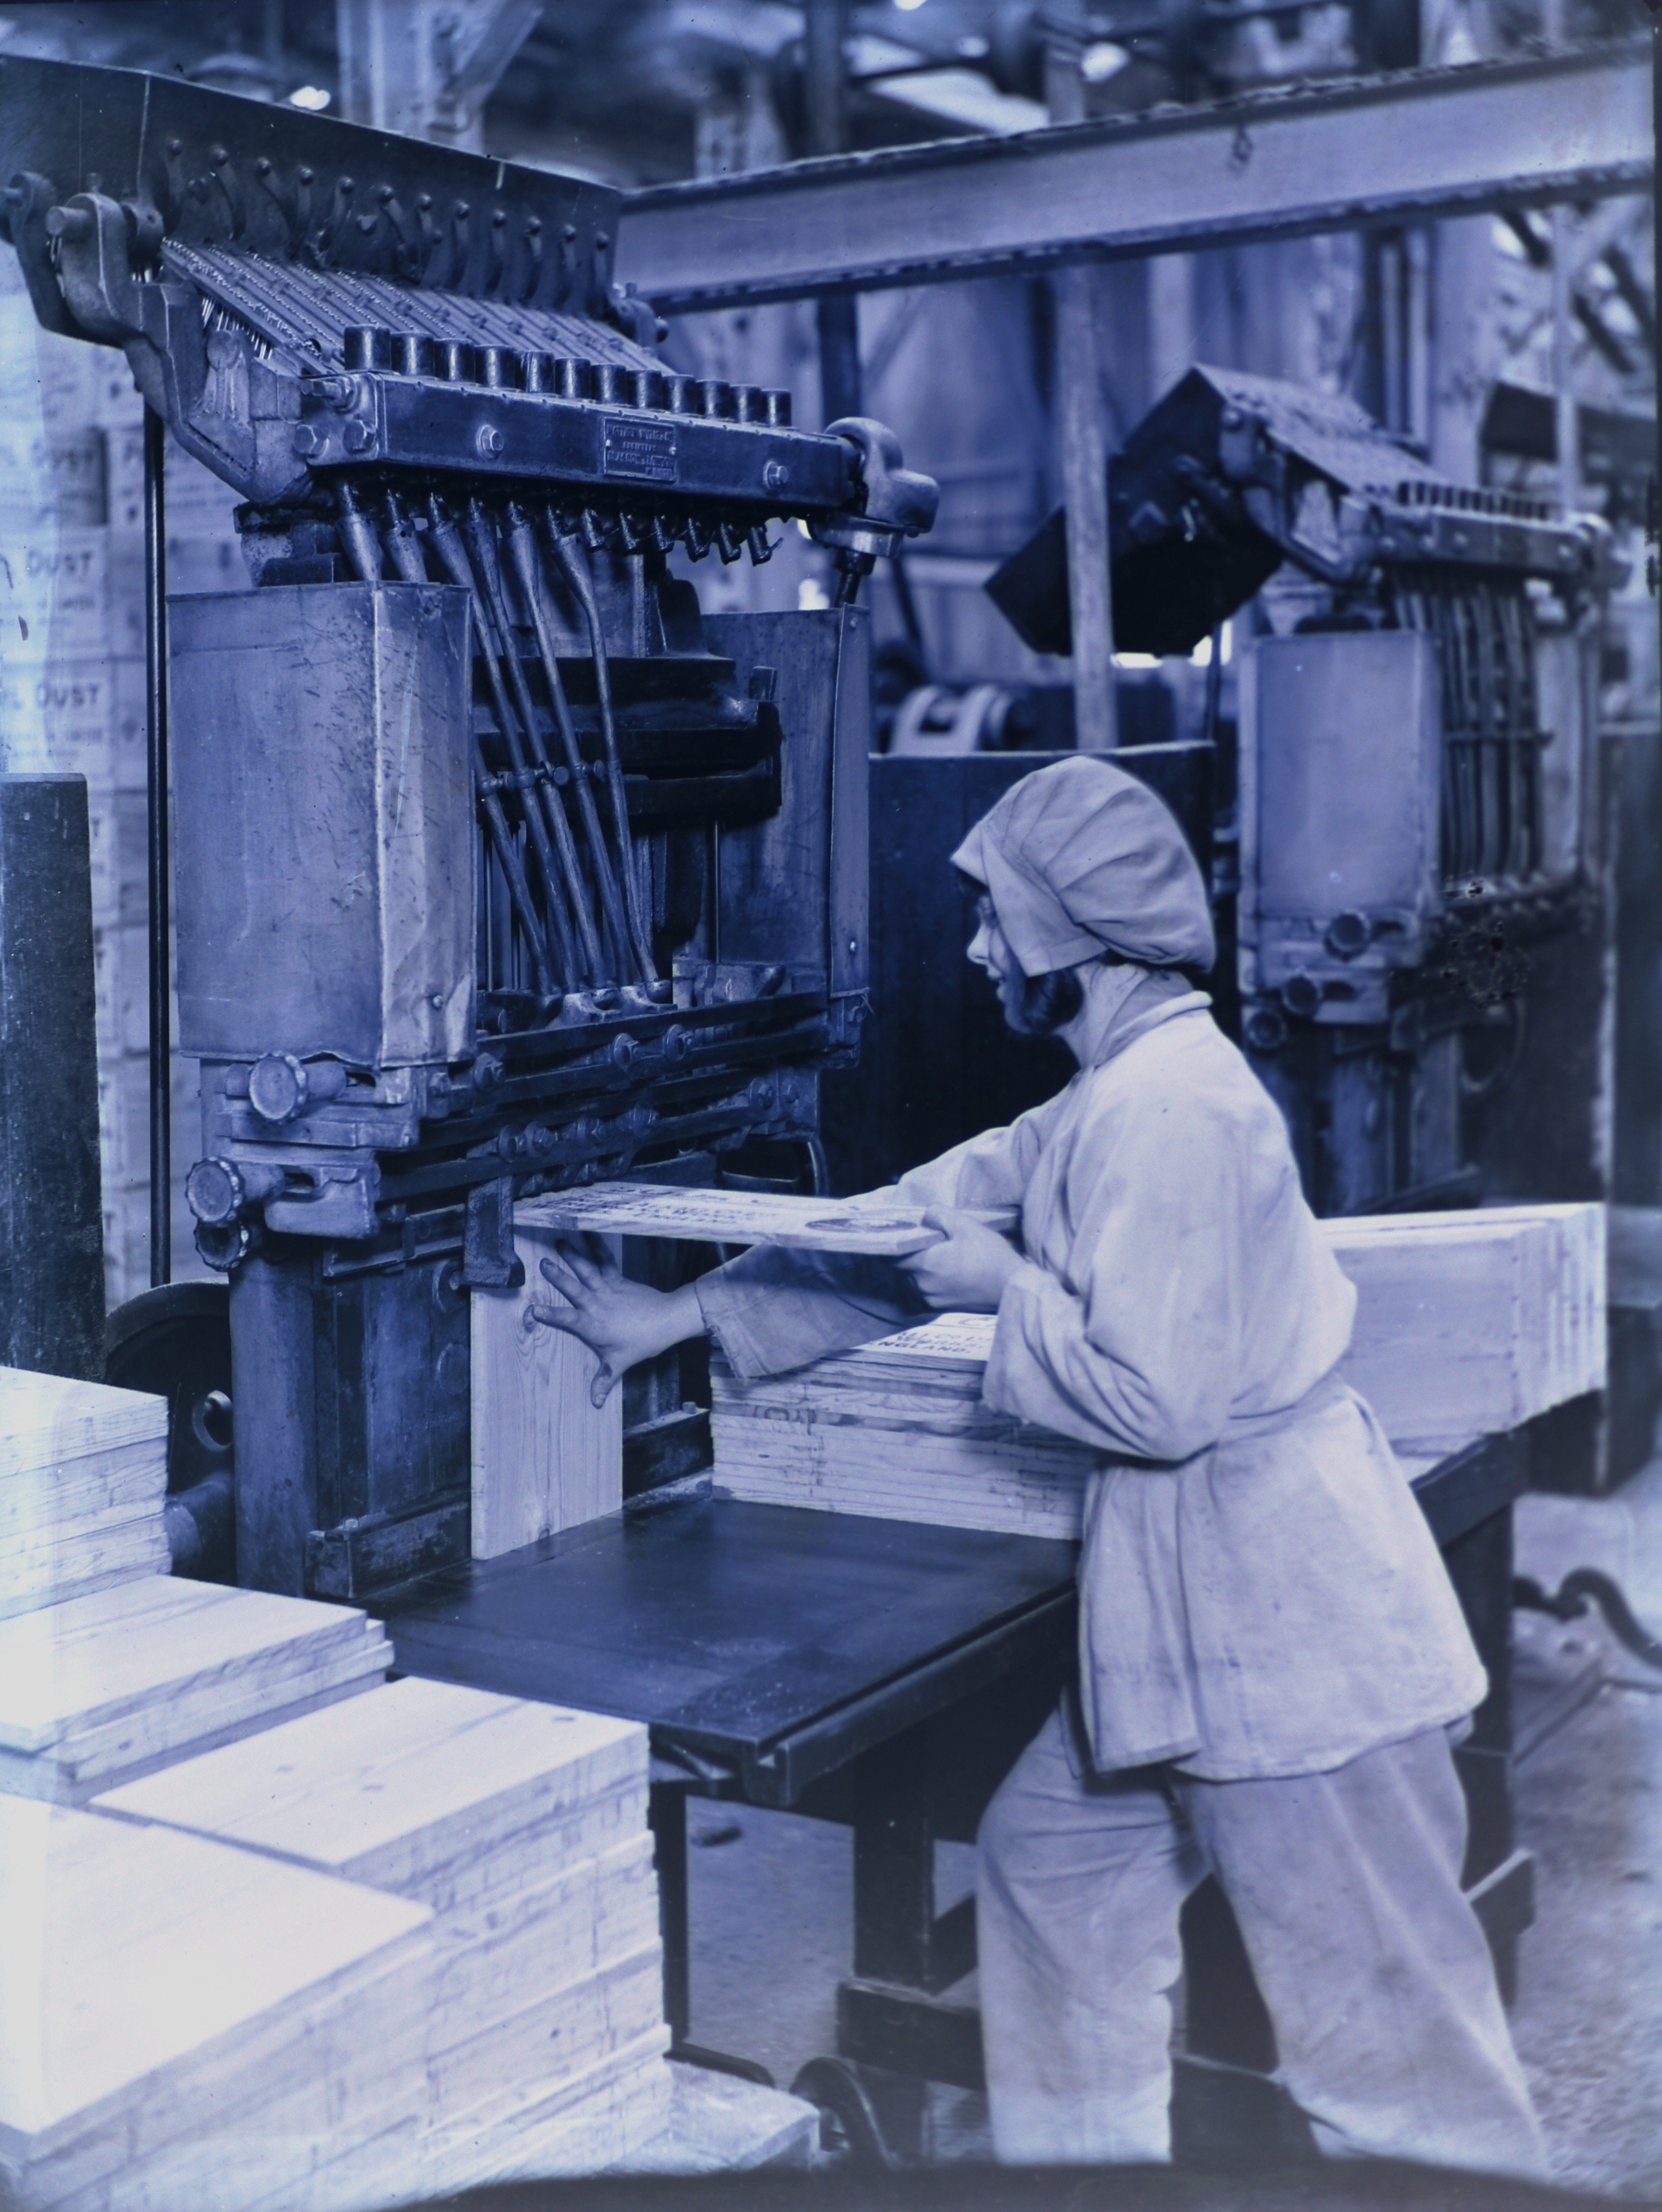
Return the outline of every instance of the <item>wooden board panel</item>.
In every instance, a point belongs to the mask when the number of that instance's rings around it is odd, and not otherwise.
[[[422,2004],[430,1967],[430,1917],[424,1908],[210,1841],[15,1799],[0,1801],[0,2160],[24,2177],[61,2157],[57,2187],[18,2191],[45,2203],[195,2130],[206,2131],[211,2110],[246,2113],[279,2099],[296,2072],[307,2081],[339,2063],[344,2075],[318,2083],[320,2114],[332,2098],[349,2136],[358,2105],[375,2112],[399,2055],[399,2013]],[[386,2038],[382,2056],[352,2070],[330,2028],[355,1992],[370,1992]],[[373,2025],[358,2006],[356,2030]]]
[[[539,2080],[549,2083],[586,2067],[606,2052],[654,2031],[662,2023],[662,1955],[656,1938],[557,1990],[544,1991],[511,2014],[496,2018],[471,2038],[430,2055],[429,2066],[436,2112],[448,2116],[466,2110],[500,2093],[505,2081]]]
[[[25,1370],[0,1367],[0,1478],[8,1480],[22,1473],[51,1468],[104,1449],[167,1443],[167,1409],[166,1398]]]
[[[621,1788],[646,1786],[647,1730],[632,1723],[411,1677],[224,1748],[189,1759],[100,1798],[98,1808],[180,1826],[316,1865],[340,1875],[417,1896],[459,1856],[476,1861]]]
[[[0,1622],[0,1790],[75,1802],[193,1747],[219,1741],[378,1681],[392,1661],[381,1626],[354,1609],[155,1575]]]
[[[516,1209],[516,1220],[550,1231],[587,1230],[603,1233],[653,1236],[714,1243],[782,1243],[808,1249],[903,1258],[940,1240],[938,1231],[923,1227],[922,1206],[872,1200],[849,1200],[654,1185],[648,1182],[600,1183],[531,1200]],[[995,1229],[1014,1229],[1017,1218],[1012,1209],[971,1209]]]
[[[120,1584],[167,1575],[171,1559],[160,1512],[95,1522],[50,1542],[15,1547],[0,1564],[0,1621]]]
[[[361,1645],[369,1626],[356,1609],[169,1577],[156,1577],[26,1616],[0,1627],[0,1746],[27,1753],[42,1751],[76,1732],[175,1699],[204,1679],[228,1684],[246,1674],[255,1680],[289,1678]]]
[[[380,2169],[370,2200],[386,2205],[429,2200],[499,2182],[587,2174],[627,2165],[671,2124],[673,2091],[667,2028],[657,2027],[557,2083],[516,2084],[511,2093],[470,2110],[464,2123],[436,2123],[423,2141],[418,2165],[408,2174]]]
[[[534,1218],[534,1206],[517,1209],[515,1246],[527,1278],[517,1291],[475,1291],[472,1298],[472,1547],[474,1559],[490,1559],[622,1508],[622,1389],[616,1389],[601,1409],[590,1403],[589,1387],[599,1363],[576,1339],[534,1321],[530,1306],[563,1303],[540,1275],[539,1261],[552,1249],[553,1229]]]
[[[165,1574],[170,1564],[163,1518],[167,1478],[167,1403],[160,1397],[19,1370],[0,1369],[0,1620],[140,1577]]]

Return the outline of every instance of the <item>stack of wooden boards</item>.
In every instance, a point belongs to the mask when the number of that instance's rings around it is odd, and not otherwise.
[[[167,1403],[161,1398],[43,1374],[0,1368],[0,1620],[37,1607],[168,1571],[169,1556],[162,1522],[167,1474]]]
[[[391,1662],[391,1647],[380,1626],[354,1609],[154,1574],[0,1621],[0,1790],[72,1804],[166,1761],[379,1684]]]
[[[424,2005],[427,2102],[420,2137],[374,2175],[376,2201],[424,2197],[512,2173],[582,2172],[628,2159],[667,2126],[669,2100],[656,1888],[647,1820],[647,1732],[637,1724],[411,1678],[186,1761],[99,1798],[97,1810],[185,1831],[394,1895],[431,1915],[434,1979]]]
[[[431,1915],[423,1906],[197,1837],[17,1798],[0,1800],[0,2201],[21,2212],[323,2212],[338,2161],[387,2157],[416,2137],[425,2091],[421,2044],[432,1960]]]
[[[163,1529],[167,1408],[163,1400],[43,1376],[0,1376],[0,2203],[36,2212],[353,2212],[514,2176],[586,2171],[628,2160],[668,2126],[671,2088],[647,1790],[647,1736],[641,1726],[418,1680],[384,1684],[393,1650],[381,1627],[356,1609],[172,1577]]]
[[[1320,1225],[1358,1293],[1355,1328],[1341,1374],[1371,1402],[1395,1444],[1416,1471],[1485,1434],[1514,1427],[1550,1407],[1602,1386],[1604,1343],[1604,1209],[1587,1204],[1331,1220]],[[712,1361],[715,1481],[738,1498],[1039,1535],[1077,1536],[1086,1479],[1097,1462],[1088,1448],[991,1411],[980,1395],[995,1322],[991,1316],[951,1315],[788,1375],[741,1382],[718,1357]]]

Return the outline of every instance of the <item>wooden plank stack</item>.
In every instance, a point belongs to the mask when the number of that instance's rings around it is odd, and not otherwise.
[[[1038,1536],[1078,1537],[1086,1480],[1099,1462],[1088,1447],[988,1408],[980,1394],[995,1323],[993,1316],[954,1313],[786,1375],[740,1382],[717,1352],[711,1358],[715,1482],[739,1499]]]
[[[13,1797],[0,1800],[0,2201],[23,2212],[173,2212],[203,2205],[223,2212],[334,2212],[376,2201],[359,2180],[342,2189],[343,2164],[371,2172],[417,2137],[425,2093],[421,2042],[432,1973],[431,1913],[423,1906],[207,1839]]]
[[[167,1402],[160,1397],[30,1371],[0,1368],[0,1619],[168,1570],[169,1558],[163,1525],[167,1473]]]
[[[392,1649],[380,1625],[351,1608],[152,1574],[0,1621],[0,1791],[74,1804],[166,1761],[371,1686],[385,1677]]]
[[[400,2185],[414,2197],[522,2172],[577,2172],[626,2160],[667,2124],[669,2100],[655,1879],[647,1820],[647,1737],[638,1724],[411,1678],[182,1763],[99,1798],[97,1809],[192,1831],[393,1893],[433,1912],[435,1968],[425,2057],[430,2094],[427,2129]],[[376,2186],[389,2202],[393,2177],[382,2173]]]
[[[1359,1293],[1354,1339],[1340,1373],[1370,1401],[1402,1455],[1421,1470],[1486,1433],[1508,1429],[1602,1384],[1604,1368],[1604,1214],[1598,1206],[1566,1205],[1330,1221],[1321,1225]],[[1077,1536],[1086,1480],[1096,1461],[1089,1448],[993,1412],[980,1397],[994,1317],[955,1313],[785,1376],[741,1382],[718,1356],[712,1360],[715,1481],[738,1498],[1045,1536]]]
[[[1359,1289],[1356,1325],[1342,1372],[1374,1408],[1392,1440],[1409,1455],[1435,1457],[1460,1448],[1477,1436],[1514,1427],[1555,1406],[1604,1387],[1606,1344],[1605,1209],[1592,1204],[1559,1204],[1351,1218],[1322,1224],[1341,1266]]]

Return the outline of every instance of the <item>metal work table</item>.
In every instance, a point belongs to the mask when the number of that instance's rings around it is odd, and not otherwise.
[[[839,2084],[813,2062],[850,2135],[896,2142],[915,2136],[925,2081],[981,2086],[979,2021],[975,2007],[942,1996],[975,1965],[972,1903],[935,1913],[933,1849],[937,1838],[970,1840],[990,1794],[1050,1706],[1074,1662],[1075,1547],[1065,1542],[740,1503],[685,1485],[502,1558],[443,1570],[379,1604],[402,1671],[627,1717],[649,1726],[665,1953],[666,2012],[677,2049],[691,2058],[758,2070],[691,2045],[685,1820],[688,1794],[733,1797],[846,1822],[855,1831],[854,1972],[838,1988],[838,2056],[886,2085],[881,2124],[852,2073]],[[1429,1470],[1414,1486],[1460,1595],[1494,1686],[1461,1760],[1473,1818],[1466,1879],[1506,1975],[1531,1909],[1529,1861],[1513,1850],[1507,1787],[1510,1504],[1527,1482],[1527,1436],[1490,1437]],[[1207,1883],[1185,1911],[1190,2065],[1178,2081],[1178,2149],[1204,2155],[1228,2135],[1286,2142],[1294,2120],[1269,2081],[1274,2041],[1221,1893]]]
[[[704,1494],[654,1500],[650,1495],[626,1510],[498,1559],[442,1571],[383,1612],[401,1670],[632,1717],[650,1726],[654,1750],[716,1790],[725,1786],[761,1806],[784,1807],[849,1759],[1018,1667],[1068,1648],[1073,1632],[1074,1547],[1064,1542],[730,1501]]]

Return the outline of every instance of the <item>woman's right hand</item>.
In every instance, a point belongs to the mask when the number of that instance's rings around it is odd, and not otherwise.
[[[593,1404],[602,1407],[626,1369],[705,1330],[695,1285],[666,1292],[626,1280],[608,1246],[598,1236],[581,1239],[569,1237],[557,1239],[554,1255],[541,1261],[539,1272],[565,1303],[558,1305],[534,1302],[529,1310],[535,1321],[576,1337],[594,1352],[600,1364],[589,1389]]]

